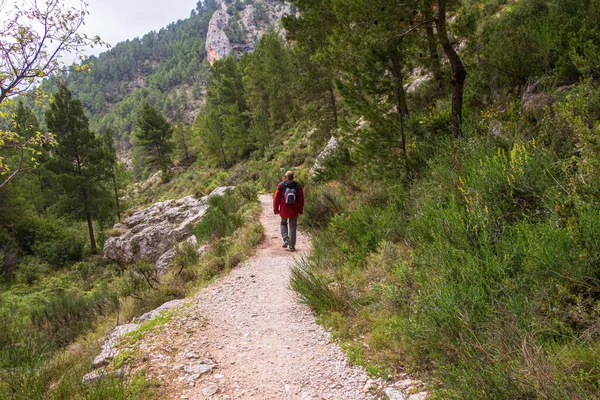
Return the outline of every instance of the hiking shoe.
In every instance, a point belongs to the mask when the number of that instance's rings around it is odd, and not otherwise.
[[[290,252],[294,252],[295,251],[295,247],[290,246],[289,250]]]
[[[287,242],[289,241],[284,241],[283,246],[282,244],[282,248],[287,248],[289,243]]]

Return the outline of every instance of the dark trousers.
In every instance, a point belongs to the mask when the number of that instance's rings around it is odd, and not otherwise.
[[[296,243],[296,234],[297,218],[281,218],[281,234],[284,241],[288,243],[291,248],[294,248]],[[289,225],[289,230],[288,228]]]

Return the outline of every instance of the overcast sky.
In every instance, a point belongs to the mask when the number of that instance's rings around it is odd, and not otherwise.
[[[90,36],[98,35],[106,42],[113,46],[122,41],[139,37],[153,30],[157,31],[172,22],[190,17],[190,13],[196,6],[197,0],[87,0],[89,13],[83,31]],[[65,0],[63,4],[79,8],[80,0]],[[86,54],[98,54],[106,49],[95,48],[89,50]]]

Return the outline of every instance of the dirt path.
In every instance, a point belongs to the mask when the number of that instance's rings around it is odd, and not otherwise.
[[[295,258],[311,250],[309,238],[299,231],[296,254],[282,249],[279,234],[279,217],[272,214],[271,195],[260,196],[263,209],[261,221],[265,227],[266,239],[252,258],[223,278],[201,291],[191,299],[191,305],[180,312],[159,331],[147,335],[140,347],[144,355],[147,375],[162,381],[158,398],[173,399],[344,399],[355,400],[375,398],[367,389],[371,384],[363,370],[349,366],[338,346],[331,343],[328,333],[315,323],[314,317],[307,307],[298,303],[293,293],[288,287],[289,274]]]

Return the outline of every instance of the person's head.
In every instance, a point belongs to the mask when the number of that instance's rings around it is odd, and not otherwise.
[[[294,180],[294,175],[293,171],[290,170],[285,173],[285,179],[288,180]]]

